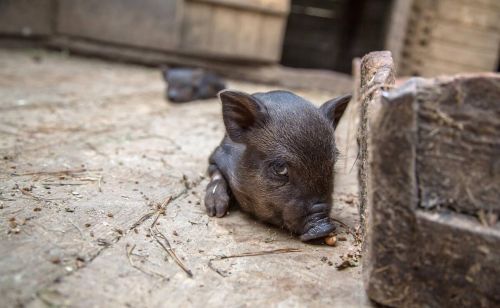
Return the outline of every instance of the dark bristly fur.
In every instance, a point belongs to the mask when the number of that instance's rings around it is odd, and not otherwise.
[[[282,91],[275,91],[250,95],[234,91],[225,91],[220,93],[226,134],[222,141],[209,158],[209,173],[211,180],[207,187],[205,202],[208,215],[220,217],[225,215],[229,207],[229,201],[233,197],[244,211],[252,214],[259,219],[287,229],[299,235],[305,241],[325,236],[335,229],[329,218],[331,208],[334,173],[333,169],[337,154],[334,138],[334,130],[350,99],[349,95],[340,97],[327,102],[318,109],[313,104],[290,92]]]

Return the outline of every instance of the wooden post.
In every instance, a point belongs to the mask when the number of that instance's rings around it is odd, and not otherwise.
[[[392,70],[387,53],[371,53],[362,60],[362,109],[360,135],[361,161],[360,184],[364,189],[361,212],[366,229],[364,246],[363,265],[365,287],[370,298],[382,304],[390,306],[453,306],[486,307],[500,305],[499,279],[500,275],[500,227],[497,220],[500,215],[500,94],[500,74],[481,74],[435,79],[412,79],[397,89],[384,93],[379,88],[390,79]]]

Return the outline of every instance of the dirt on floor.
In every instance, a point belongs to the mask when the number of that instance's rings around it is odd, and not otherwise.
[[[337,247],[305,244],[287,232],[259,222],[235,209],[225,218],[210,218],[205,214],[203,202],[208,156],[223,136],[220,105],[217,99],[174,105],[164,100],[165,85],[157,69],[80,58],[37,50],[0,50],[0,295],[2,307],[22,306],[129,307],[222,306],[333,306],[352,307],[371,306],[363,290],[360,265],[337,270],[342,261],[341,257],[359,250],[354,237],[345,227],[339,226]],[[332,215],[354,230],[358,223],[355,154],[345,148],[338,164]],[[230,88],[251,92],[272,90],[267,86],[229,81]],[[337,94],[302,91],[298,93],[318,104]],[[342,123],[337,133],[340,141],[353,133],[350,125]]]

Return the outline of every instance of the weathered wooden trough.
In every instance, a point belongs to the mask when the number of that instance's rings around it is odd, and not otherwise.
[[[394,89],[394,72],[390,52],[374,52],[364,57],[361,66],[361,121],[359,135],[361,158],[360,174],[361,198],[361,214],[364,219],[365,235],[363,264],[366,290],[372,299],[382,304],[392,306],[443,306],[492,307],[500,304],[500,226],[498,219],[500,212],[500,74],[479,74],[432,79],[411,79],[399,87]]]

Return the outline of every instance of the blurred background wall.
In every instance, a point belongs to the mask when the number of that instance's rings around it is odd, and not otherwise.
[[[498,71],[500,39],[500,0],[279,0],[73,0],[0,0],[0,37],[8,40],[24,38],[52,46],[67,47],[77,51],[85,48],[75,42],[92,43],[95,48],[114,47],[107,50],[149,50],[171,55],[177,64],[190,63],[190,59],[228,63],[241,63],[265,65],[280,65],[300,68],[323,69],[350,73],[352,59],[374,50],[391,49],[398,67],[399,75],[414,75],[429,76],[463,72]]]

